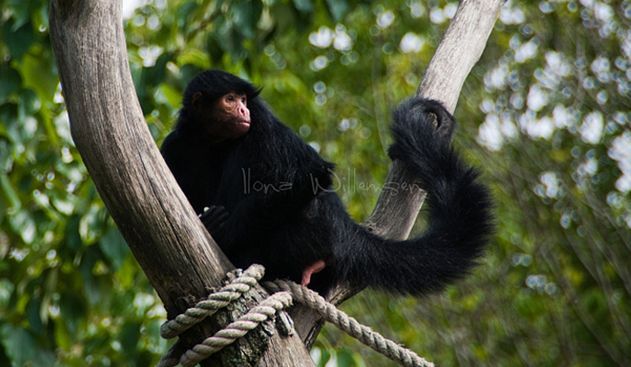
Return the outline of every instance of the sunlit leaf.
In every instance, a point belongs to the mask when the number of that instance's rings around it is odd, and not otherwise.
[[[177,58],[177,64],[180,65],[192,64],[204,69],[210,67],[210,61],[207,53],[195,48],[189,48],[180,53]]]
[[[13,187],[6,173],[0,172],[0,188],[4,197],[5,197],[9,205],[14,209],[19,209],[21,206],[21,201],[17,193]]]
[[[41,62],[41,56],[26,54],[16,67],[20,72],[25,87],[34,90],[42,101],[47,101],[51,100],[55,92],[58,82],[57,76],[52,73],[52,67],[42,67]]]
[[[30,244],[34,241],[36,234],[36,227],[35,222],[30,214],[25,211],[21,210],[9,217],[9,221],[13,230],[17,233],[26,244]]]
[[[182,100],[182,96],[180,92],[167,84],[164,83],[159,86],[158,93],[156,96],[157,100],[163,103],[167,103],[174,108],[178,108]]]
[[[89,209],[87,213],[82,217],[79,223],[79,232],[81,239],[84,243],[89,244],[93,243],[101,236],[103,228],[104,220],[104,214],[102,208],[93,204]]]
[[[1,310],[8,306],[10,298],[14,290],[14,284],[7,279],[0,279],[0,314],[2,314]],[[4,271],[3,270],[0,266],[0,271]]]

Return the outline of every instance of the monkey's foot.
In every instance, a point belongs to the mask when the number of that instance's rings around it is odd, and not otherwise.
[[[308,286],[311,280],[312,275],[321,271],[326,267],[326,263],[322,260],[318,260],[309,266],[303,271],[301,285],[304,286]]]

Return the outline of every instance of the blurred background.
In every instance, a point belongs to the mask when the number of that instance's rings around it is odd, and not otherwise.
[[[603,0],[507,1],[482,57],[465,84],[455,114],[459,124],[454,143],[468,161],[480,168],[495,197],[498,229],[481,264],[469,277],[439,294],[420,299],[388,296],[367,290],[346,303],[342,308],[363,322],[443,366],[631,366],[631,1]],[[358,222],[370,215],[389,165],[386,153],[390,111],[400,100],[413,94],[435,49],[459,3],[451,1],[178,0],[124,1],[123,5],[128,54],[139,99],[153,137],[159,145],[174,124],[185,84],[199,71],[210,67],[226,69],[264,87],[262,95],[281,118],[327,159],[338,163],[339,193]],[[155,364],[169,344],[158,337],[165,312],[104,207],[73,144],[48,35],[47,0],[0,0],[0,366],[147,366]],[[311,353],[320,366],[394,366],[391,362],[327,325]]]

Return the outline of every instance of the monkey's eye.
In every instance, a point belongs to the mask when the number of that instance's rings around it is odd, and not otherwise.
[[[238,94],[233,92],[229,93],[224,96],[224,100],[228,103],[240,102],[246,105],[247,99],[246,95],[242,94]]]

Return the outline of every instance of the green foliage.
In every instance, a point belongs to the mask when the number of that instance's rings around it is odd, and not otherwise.
[[[483,56],[464,87],[456,115],[461,124],[455,144],[484,171],[484,179],[494,188],[498,229],[487,256],[471,276],[444,292],[421,300],[365,292],[346,304],[348,312],[441,365],[569,365],[584,366],[631,365],[631,280],[629,252],[631,248],[631,171],[629,95],[631,85],[630,32],[631,3],[615,1],[543,1],[536,3],[508,1]],[[457,3],[441,1],[249,1],[147,0],[124,20],[130,64],[140,103],[154,138],[160,143],[174,122],[184,86],[199,71],[211,67],[229,70],[264,86],[263,94],[277,114],[327,158],[338,163],[338,191],[358,221],[370,214],[386,173],[389,111],[398,101],[414,92]],[[103,205],[72,142],[48,35],[47,1],[4,0],[0,9],[0,326],[0,366],[153,365],[168,346],[157,331],[166,314]],[[394,364],[327,326],[312,352],[318,365],[366,366]]]

